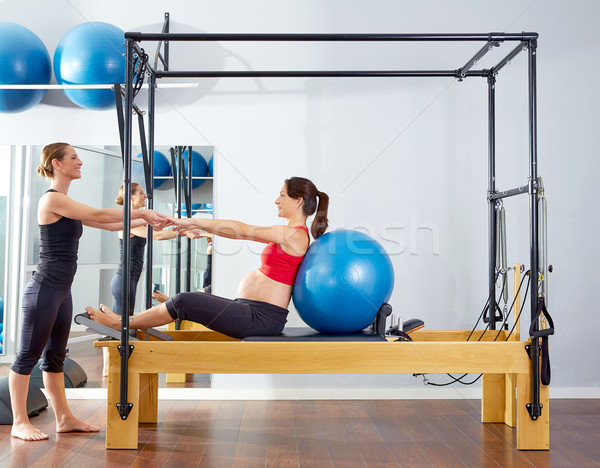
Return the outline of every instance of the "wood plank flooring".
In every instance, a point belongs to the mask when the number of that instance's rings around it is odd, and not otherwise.
[[[516,451],[516,431],[502,424],[480,424],[480,400],[281,401],[159,401],[159,423],[140,425],[138,450],[105,450],[105,400],[70,400],[70,406],[75,415],[102,428],[100,434],[55,434],[52,409],[45,410],[31,421],[50,434],[50,441],[26,442],[10,438],[10,426],[0,425],[0,467],[71,467],[84,468],[130,466],[147,468],[160,467],[277,467],[341,467],[594,467],[600,467],[600,400],[552,400],[550,404],[550,451]],[[102,387],[106,381],[100,376],[101,354],[88,343],[71,345],[71,356],[87,371],[89,387]],[[182,386],[206,386],[206,380],[193,378]],[[8,371],[4,365],[0,374]]]
[[[10,426],[0,426],[0,467],[111,467],[115,466],[172,467],[344,467],[600,467],[600,400],[551,400],[550,451],[516,451],[515,446],[515,431],[501,424],[480,424],[479,419],[479,400],[310,401],[160,401],[159,406],[159,423],[141,425],[138,450],[104,450],[105,402],[98,400],[72,400],[70,404],[75,415],[102,427],[100,434],[55,434],[52,410],[46,410],[32,420],[50,435],[49,441],[27,443],[10,437]]]

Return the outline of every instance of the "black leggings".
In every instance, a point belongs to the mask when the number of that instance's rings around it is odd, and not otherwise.
[[[269,303],[244,299],[238,299],[232,300],[200,292],[189,292],[175,295],[165,303],[169,313],[174,320],[179,319],[194,321],[220,333],[236,338],[243,338],[249,336],[276,335],[281,333],[287,320],[288,310]]]
[[[23,309],[23,322],[21,336],[20,349],[11,368],[16,374],[30,375],[40,356],[44,356],[39,369],[47,372],[58,373],[62,372],[72,317],[72,307],[71,291],[59,290],[39,283],[35,280],[31,279],[24,290],[22,303]]]
[[[112,278],[110,287],[114,300],[112,308],[112,311],[121,316],[124,305],[122,289],[123,289],[123,276],[117,272]],[[130,315],[133,315],[135,306],[136,292],[139,279],[131,278],[130,281]]]

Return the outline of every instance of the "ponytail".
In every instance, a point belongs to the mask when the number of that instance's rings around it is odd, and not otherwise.
[[[54,177],[54,172],[52,162],[55,159],[60,161],[65,157],[66,148],[70,146],[68,143],[59,142],[46,145],[43,149],[40,163],[37,167],[37,173],[43,177],[50,179]]]
[[[311,233],[314,239],[318,238],[320,236],[325,233],[328,227],[328,221],[327,216],[329,201],[329,197],[326,193],[322,192],[318,192],[317,197],[319,199],[315,217],[311,225]]]
[[[115,200],[116,204],[123,206],[124,204],[124,186],[122,185],[119,190],[118,196]],[[139,186],[140,188],[140,184],[139,184],[135,182],[131,183],[131,195],[133,195],[137,190]]]
[[[311,235],[315,239],[322,235],[327,230],[328,224],[327,214],[328,212],[329,198],[327,194],[323,192],[319,192],[313,182],[305,178],[299,177],[293,177],[285,181],[288,194],[291,198],[303,198],[303,214],[307,217],[317,212],[311,226]]]

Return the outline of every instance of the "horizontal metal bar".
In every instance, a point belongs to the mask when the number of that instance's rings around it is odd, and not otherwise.
[[[110,90],[114,89],[114,84],[89,84],[69,85],[47,84],[0,84],[0,89],[13,90],[34,90],[39,89],[44,90],[67,90],[71,89]],[[165,83],[161,84],[157,84],[157,88],[189,88],[198,87],[199,83]],[[142,84],[141,89],[148,89],[148,84]]]
[[[337,42],[402,41],[435,41],[445,42],[450,41],[524,41],[538,38],[538,34],[533,32],[511,33],[480,33],[462,34],[458,33],[442,34],[252,34],[210,33],[157,33],[125,32],[125,38],[140,42],[141,41],[264,41],[282,42],[287,41],[307,41]]]
[[[523,194],[527,194],[529,191],[529,185],[520,187],[504,191],[492,193],[488,197],[490,201],[493,201],[513,196]]]
[[[163,71],[158,70],[154,71],[156,78],[172,77],[177,78],[222,78],[226,77],[235,78],[243,78],[247,77],[256,78],[264,78],[271,77],[276,78],[299,77],[456,77],[457,70],[418,70],[398,71],[394,70],[370,71],[351,70],[345,71],[238,71]],[[490,70],[468,71],[465,76],[478,76],[483,77],[488,76]]]

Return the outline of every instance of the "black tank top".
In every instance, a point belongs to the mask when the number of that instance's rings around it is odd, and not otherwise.
[[[77,269],[77,257],[79,241],[83,231],[81,220],[74,220],[63,216],[56,222],[45,225],[39,225],[40,231],[40,242],[39,261],[33,278],[40,283],[61,290],[69,290]],[[57,192],[51,189],[47,192]]]
[[[138,236],[133,236],[130,241],[131,257],[131,274],[130,279],[137,282],[141,275],[144,262],[144,250],[146,243],[146,239]],[[120,264],[117,273],[124,277],[123,241],[123,239],[120,239]]]

